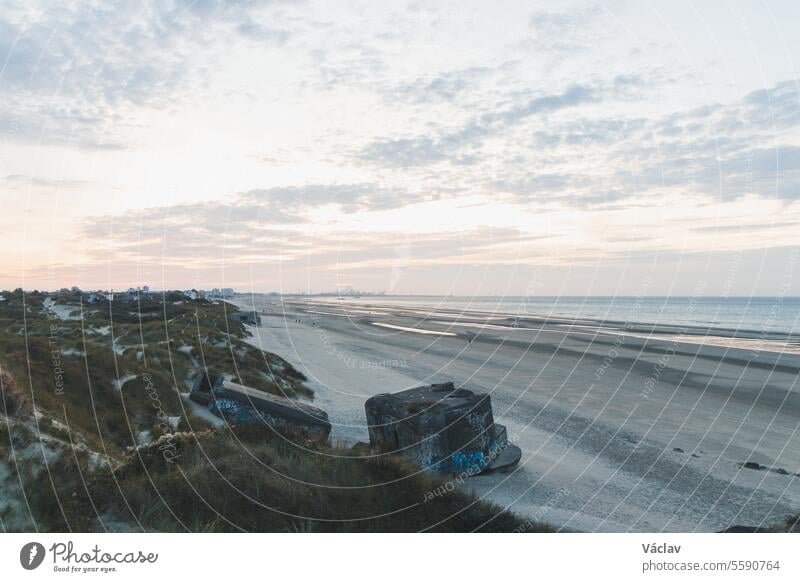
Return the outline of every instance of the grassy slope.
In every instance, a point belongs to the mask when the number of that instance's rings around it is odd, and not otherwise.
[[[364,532],[369,531],[511,531],[522,526],[521,520],[511,514],[459,492],[433,497],[425,494],[444,482],[421,475],[395,459],[352,456],[354,452],[307,443],[300,445],[260,431],[241,435],[226,430],[180,435],[176,464],[166,464],[156,445],[142,448],[115,471],[96,471],[84,486],[80,475],[87,470],[67,457],[50,468],[59,475],[58,498],[49,490],[37,489],[31,499],[38,522],[50,529],[64,530],[67,523],[73,531],[117,530],[182,531]],[[538,525],[530,531],[548,531]]]
[[[4,292],[5,301],[0,302],[0,356],[3,411],[8,412],[8,423],[0,417],[0,463],[12,469],[0,483],[7,500],[0,504],[2,529],[65,531],[127,530],[178,531],[416,531],[431,528],[441,531],[510,531],[523,526],[529,532],[547,528],[522,524],[516,517],[456,491],[424,501],[428,492],[443,484],[393,459],[358,457],[353,451],[290,441],[265,429],[211,429],[206,421],[193,415],[180,395],[193,371],[204,365],[212,372],[231,373],[244,383],[278,395],[313,397],[300,374],[278,356],[259,351],[243,341],[244,327],[230,318],[231,305],[184,301],[177,297],[143,303],[84,306],[82,319],[62,320],[45,308],[43,295]],[[144,374],[150,378],[163,413],[179,420],[179,433],[131,450],[143,431],[158,439],[163,431]],[[169,463],[158,447],[166,441],[176,448],[177,458]],[[55,364],[59,364],[65,387],[61,395],[56,390]],[[79,296],[60,296],[58,304],[79,307]],[[111,385],[114,378],[137,376],[118,390]]]
[[[139,434],[148,430],[156,439],[162,431],[158,413],[179,419],[181,429],[201,429],[207,426],[204,421],[191,415],[179,394],[187,391],[187,382],[198,369],[233,374],[242,383],[276,394],[292,397],[314,395],[302,383],[303,377],[281,358],[258,350],[243,341],[245,327],[228,317],[234,309],[230,305],[183,301],[176,296],[142,303],[120,303],[83,306],[83,319],[62,320],[43,308],[43,296],[5,293],[6,301],[0,302],[0,365],[14,377],[36,406],[84,436],[99,450],[104,447],[114,454],[134,445]],[[58,298],[59,304],[72,306],[80,313],[79,297]],[[134,376],[121,391],[113,387],[113,380]],[[63,394],[58,393],[59,376],[64,382]]]

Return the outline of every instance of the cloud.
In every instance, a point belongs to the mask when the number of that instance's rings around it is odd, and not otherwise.
[[[752,92],[737,101],[727,104],[712,104],[703,108],[673,113],[647,123],[631,136],[632,143],[625,149],[629,160],[628,168],[617,171],[617,178],[641,192],[660,187],[682,187],[687,191],[728,201],[748,194],[796,201],[800,196],[800,145],[796,133],[800,120],[797,110],[800,99],[795,81],[779,82],[772,87]]]
[[[291,34],[288,30],[270,28],[257,21],[254,12],[271,3],[254,1],[180,0],[173,2],[150,1],[134,3],[66,3],[56,8],[40,11],[31,6],[6,4],[0,10],[0,125],[14,124],[18,129],[12,136],[15,140],[76,146],[82,148],[122,149],[128,146],[120,131],[139,107],[162,108],[173,104],[177,96],[189,94],[204,84],[207,67],[222,54],[216,50],[220,39],[233,37],[284,44]]]
[[[486,113],[474,119],[459,129],[441,133],[436,136],[418,136],[393,139],[379,139],[367,145],[360,153],[360,158],[365,161],[376,162],[386,166],[403,168],[427,165],[445,161],[460,165],[467,165],[477,162],[477,157],[461,150],[469,147],[476,148],[481,147],[483,139],[525,119],[533,115],[550,113],[595,100],[595,93],[591,88],[575,84],[562,93],[545,95],[532,99],[521,105],[508,108],[504,111]]]
[[[34,186],[42,188],[55,189],[59,190],[66,189],[77,188],[88,185],[91,183],[83,180],[56,179],[52,179],[21,174],[10,174],[0,178],[0,182],[3,182],[13,186]]]
[[[583,209],[612,204],[640,204],[650,196],[659,196],[664,187],[718,200],[730,200],[749,195],[796,200],[800,191],[800,163],[796,130],[800,121],[797,81],[785,81],[751,93],[729,103],[716,103],[653,117],[631,116],[623,112],[617,117],[597,117],[584,107],[602,103],[601,115],[616,101],[624,103],[630,98],[629,88],[649,85],[639,74],[617,75],[606,83],[570,86],[561,92],[539,95],[501,109],[475,113],[462,127],[409,137],[382,138],[369,143],[357,154],[362,160],[390,169],[414,170],[420,175],[427,166],[460,168],[471,184],[514,196],[522,203],[555,199]],[[560,111],[569,111],[569,115],[557,116]]]
[[[243,36],[250,40],[261,43],[281,46],[287,43],[292,34],[287,29],[269,27],[255,21],[249,17],[237,26],[237,31]]]
[[[744,98],[744,103],[749,106],[748,117],[751,122],[767,127],[775,126],[784,128],[789,127],[796,127],[800,122],[800,89],[797,78],[778,83],[772,87],[753,91]]]
[[[289,234],[297,232],[297,227],[312,224],[308,213],[321,207],[332,206],[345,213],[391,208],[408,201],[409,196],[399,197],[393,192],[370,184],[313,185],[259,189],[236,194],[222,200],[142,209],[118,215],[87,217],[81,228],[81,237],[87,240],[105,240],[120,253],[129,251],[144,255],[181,257],[187,253],[212,259],[219,256],[227,248],[280,242],[291,247],[291,243],[284,240]]]
[[[556,54],[559,60],[568,54],[585,53],[591,50],[590,46],[596,46],[598,40],[609,34],[608,20],[610,15],[619,10],[615,5],[620,3],[606,1],[602,3],[591,3],[580,5],[564,11],[550,11],[542,10],[534,12],[529,18],[528,25],[532,39],[536,42],[537,46],[551,51]]]
[[[495,69],[489,67],[471,67],[448,71],[443,71],[428,77],[420,77],[410,81],[391,85],[384,90],[384,96],[391,103],[401,102],[426,105],[439,102],[452,102],[478,89],[480,82],[493,74]]]
[[[502,113],[496,118],[506,123],[513,123],[532,115],[556,111],[595,101],[597,100],[596,92],[593,88],[583,85],[573,85],[560,94],[553,94],[535,98],[524,105]],[[489,120],[494,121],[490,115]]]
[[[513,262],[520,247],[532,258],[567,257],[573,247],[586,264],[608,255],[623,257],[630,248],[673,250],[687,217],[679,215],[669,233],[661,234],[660,220],[668,210],[692,215],[711,206],[728,228],[749,217],[752,207],[789,214],[800,196],[800,101],[797,80],[777,77],[790,67],[764,59],[763,77],[770,84],[759,88],[743,66],[739,92],[712,70],[698,83],[674,47],[649,44],[638,54],[633,31],[651,30],[640,9],[615,15],[621,3],[584,3],[568,10],[542,11],[518,2],[500,13],[482,5],[388,7],[375,3],[302,6],[276,0],[176,0],[129,3],[69,2],[42,11],[30,3],[4,2],[0,9],[0,137],[10,144],[1,181],[9,201],[28,188],[43,199],[68,187],[82,197],[73,216],[85,216],[100,198],[109,215],[87,218],[80,230],[92,261],[111,255],[125,261],[167,262],[176,268],[257,259],[265,264],[305,258],[320,269],[337,254],[351,267],[383,269],[401,238],[395,218],[415,233],[412,257],[421,261]],[[456,220],[471,220],[466,243],[438,230]],[[125,211],[157,200],[164,191],[184,202],[171,207]],[[775,245],[781,232],[752,227],[759,244]],[[543,218],[557,222],[560,239],[532,239],[547,227]],[[518,235],[483,245],[491,225]],[[634,218],[656,209],[644,234]],[[687,244],[702,245],[706,231],[696,230]],[[724,231],[728,247],[739,244],[733,231]],[[94,156],[95,150],[116,150],[113,155]],[[732,218],[725,213],[732,208],[745,209]],[[72,150],[31,145],[70,145]]]
[[[334,205],[349,213],[397,207],[411,202],[413,198],[407,193],[400,193],[375,184],[344,184],[338,185],[312,184],[303,186],[262,189],[252,190],[238,195],[238,202],[257,204],[273,212],[280,211],[297,218],[307,209],[328,205]]]
[[[413,167],[436,163],[446,159],[446,151],[452,148],[440,141],[435,141],[428,137],[420,137],[416,138],[406,138],[377,141],[367,146],[361,153],[361,158],[368,161],[377,162],[387,166],[404,167]]]
[[[414,273],[436,264],[483,264],[490,255],[503,262],[512,261],[517,245],[545,239],[550,235],[526,232],[518,228],[497,228],[486,226],[467,226],[461,229],[451,227],[438,232],[407,234],[401,224],[388,231],[378,225],[370,229],[369,214],[382,215],[414,199],[411,195],[398,196],[369,184],[341,185],[315,185],[254,190],[233,195],[224,200],[146,209],[85,219],[78,242],[89,258],[83,268],[89,271],[113,258],[113,271],[156,273],[162,268],[164,276],[186,279],[186,273],[223,269],[241,275],[248,266],[261,277],[268,271],[274,277],[291,273],[290,279],[297,280],[310,271],[316,280],[325,279],[325,273],[368,275],[374,280],[385,279],[378,288],[386,288],[397,269],[398,256],[407,257],[402,268],[412,280]],[[329,225],[309,218],[314,211],[332,205],[341,216],[358,214],[366,227],[357,227],[360,219],[341,229],[337,218]],[[273,278],[271,288],[280,286]]]

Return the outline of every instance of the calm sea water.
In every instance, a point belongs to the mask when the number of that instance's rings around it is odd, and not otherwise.
[[[677,297],[479,297],[382,296],[346,300],[350,302],[393,305],[423,308],[490,312],[494,313],[550,317],[581,318],[599,320],[685,326],[708,326],[744,330],[767,331],[789,333],[800,333],[800,297],[777,298],[773,297],[731,298],[707,297],[699,298]]]

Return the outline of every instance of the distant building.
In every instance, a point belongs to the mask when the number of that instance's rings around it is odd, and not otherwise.
[[[234,289],[230,288],[225,288],[219,289],[220,288],[215,288],[205,294],[210,299],[225,299],[233,297],[235,293]]]
[[[183,292],[184,297],[191,300],[197,300],[205,298],[205,292],[195,289],[190,289]]]
[[[82,302],[89,304],[94,304],[109,301],[108,297],[105,293],[99,292],[94,292],[90,293],[86,293],[82,295]]]
[[[150,298],[151,290],[149,286],[145,286],[141,287],[131,287],[125,292],[116,294],[116,299],[120,301],[138,301]],[[108,300],[110,301],[114,298],[113,289],[109,295],[108,293]]]
[[[116,294],[116,299],[120,301],[125,302],[135,301],[138,299],[138,295],[135,289],[129,287],[128,291]]]

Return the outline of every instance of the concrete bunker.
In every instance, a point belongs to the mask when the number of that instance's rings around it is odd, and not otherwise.
[[[231,318],[236,321],[240,321],[246,325],[257,326],[261,326],[261,318],[259,314],[254,310],[250,310],[246,311],[240,311],[231,313]]]
[[[490,396],[462,388],[456,388],[452,382],[419,387],[392,394],[381,394],[369,398],[365,404],[371,446],[378,450],[401,453],[429,473],[454,474],[467,473],[471,475],[488,471],[512,469],[521,459],[521,449],[509,442],[505,426],[494,423]]]
[[[312,405],[261,391],[229,381],[223,375],[200,373],[196,378],[189,397],[195,402],[208,407],[212,413],[230,422],[245,424],[266,424],[280,430],[299,434],[318,440],[327,441],[332,430],[327,413]]]

